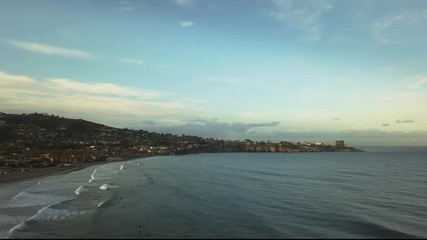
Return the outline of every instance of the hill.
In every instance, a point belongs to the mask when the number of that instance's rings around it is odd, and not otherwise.
[[[241,141],[221,140],[210,138],[203,138],[196,136],[166,134],[146,131],[115,128],[81,119],[71,119],[44,113],[18,114],[12,114],[0,113],[0,167],[13,168],[21,167],[28,168],[54,166],[86,162],[116,160],[148,156],[178,154],[210,152],[308,152],[331,151],[360,151],[354,148],[344,146],[320,145],[305,143],[294,143],[283,141],[279,143],[263,142],[255,142],[248,139]]]

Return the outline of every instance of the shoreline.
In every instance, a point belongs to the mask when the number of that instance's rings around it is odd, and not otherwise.
[[[5,174],[0,174],[0,188],[17,183],[48,177],[50,176],[66,174],[72,172],[77,171],[96,165],[101,165],[110,163],[115,162],[120,162],[127,161],[135,159],[142,158],[157,157],[155,156],[142,156],[136,157],[127,157],[120,160],[101,161],[81,163],[77,163],[73,165],[69,166],[61,167],[55,167],[35,168],[25,172],[13,172]],[[177,154],[182,155],[197,154],[198,153],[187,153],[183,154]],[[170,156],[168,155],[156,155],[159,156]]]
[[[98,161],[100,162],[78,163],[72,166],[64,167],[53,167],[39,168],[33,169],[29,171],[23,172],[13,172],[5,174],[0,174],[0,188],[17,183],[39,179],[51,176],[58,175],[66,174],[72,172],[77,171],[96,165],[100,165],[107,164],[113,161],[103,161],[105,162]]]

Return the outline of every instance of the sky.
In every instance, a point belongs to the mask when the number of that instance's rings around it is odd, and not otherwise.
[[[351,146],[368,146],[427,145],[427,1],[421,0],[231,0],[8,0],[1,0],[0,5],[0,113],[45,113],[87,120],[119,128],[142,129],[151,131],[235,140],[305,141],[335,144],[335,140],[341,139]]]

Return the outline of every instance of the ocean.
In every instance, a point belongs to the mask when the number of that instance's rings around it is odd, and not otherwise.
[[[0,203],[0,238],[427,238],[427,147],[377,147],[373,148],[362,148],[367,152],[277,153],[224,153],[171,156],[145,158],[94,166],[64,175],[54,176],[27,182],[23,190]],[[8,192],[0,188],[0,196]]]

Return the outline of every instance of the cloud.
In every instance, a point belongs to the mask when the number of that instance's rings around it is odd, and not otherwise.
[[[193,6],[194,0],[174,0],[174,3],[179,6],[184,7],[189,7]]]
[[[134,125],[142,120],[153,119],[161,123],[177,123],[189,116],[206,115],[205,110],[192,108],[180,101],[175,99],[173,95],[169,93],[140,88],[125,87],[107,83],[95,83],[97,82],[86,83],[68,79],[52,79],[40,80],[26,76],[12,74],[5,72],[0,72],[0,99],[2,111],[18,113],[27,112],[48,112],[54,114],[59,114],[68,115],[73,118],[78,117],[83,118],[100,123],[107,124],[118,127],[128,127]]]
[[[133,10],[134,8],[134,7],[130,2],[126,1],[120,1],[119,4],[120,5],[119,8],[121,10]]]
[[[168,125],[144,126],[149,130],[153,131],[177,134],[197,135],[197,136],[218,138],[223,139],[240,138],[247,138],[255,133],[254,128],[271,127],[278,126],[280,122],[277,121],[273,122],[252,122],[247,123],[241,122],[224,122],[220,121],[216,118],[205,119],[199,118],[192,118],[184,121],[184,123],[177,125]]]
[[[265,139],[269,138],[276,142],[282,140],[294,142],[299,141],[308,141],[312,142],[316,141],[327,142],[334,144],[336,139],[341,139],[345,140],[346,144],[350,146],[411,146],[424,145],[427,141],[427,131],[411,131],[407,132],[399,131],[384,131],[376,129],[363,129],[361,130],[353,130],[331,131],[320,131],[312,130],[291,132],[293,131],[276,131],[271,135],[257,136]]]
[[[427,84],[427,76],[423,76],[417,75],[418,76],[413,76],[406,79],[407,85],[408,88],[413,89],[419,88],[422,87]]]
[[[131,64],[140,65],[144,65],[144,62],[142,60],[134,59],[120,59],[119,61],[126,64]]]
[[[414,123],[415,121],[411,119],[403,120],[396,119],[396,123]]]
[[[64,89],[59,91],[73,92],[81,94],[100,95],[126,97],[126,96],[139,98],[142,99],[151,99],[160,97],[164,94],[156,91],[136,88],[124,87],[113,84],[107,83],[86,83],[78,82],[73,80],[65,79],[50,79],[43,82],[46,88],[59,89]]]
[[[9,44],[15,47],[28,51],[42,54],[47,55],[60,56],[64,57],[77,58],[89,59],[94,57],[94,54],[85,51],[70,49],[59,47],[41,44],[37,43],[29,42],[18,41],[14,41],[10,40],[12,41],[5,41]]]
[[[384,131],[376,129],[349,130],[335,131],[327,131],[307,129],[302,129],[278,130],[278,122],[262,123],[249,123],[227,122],[218,121],[218,119],[196,119],[188,120],[182,124],[168,125],[164,125],[158,124],[154,126],[145,126],[147,130],[166,133],[193,135],[204,137],[211,137],[221,139],[242,140],[248,138],[258,141],[265,141],[270,140],[274,142],[286,141],[295,142],[300,142],[304,141],[315,142],[319,141],[334,144],[336,139],[343,139],[350,146],[369,146],[390,145],[394,146],[401,145],[424,145],[427,141],[427,131],[412,131],[408,132],[398,131]],[[262,127],[272,127],[265,131],[258,129]]]
[[[336,120],[341,120],[341,118],[335,117],[334,117],[330,120],[338,121]]]
[[[376,40],[380,43],[386,44],[395,41],[410,40],[419,39],[418,31],[423,31],[427,22],[427,11],[418,9],[416,10],[404,10],[397,12],[392,13],[386,16],[379,19],[373,24],[372,28],[372,32]]]
[[[194,24],[194,22],[190,21],[181,21],[180,24],[181,27],[192,27]]]
[[[387,123],[383,123],[382,122],[381,126],[387,127],[391,125]]]
[[[272,0],[272,3],[275,9],[275,10],[270,12],[270,15],[290,27],[295,28],[303,32],[310,41],[319,41],[322,37],[321,28],[322,30],[323,25],[321,20],[323,15],[327,12],[332,8],[332,1],[326,0],[318,0],[314,1],[306,0]]]
[[[115,9],[126,11],[131,11],[137,9],[146,7],[146,1],[140,0],[123,0],[119,1],[115,1],[116,7]]]

